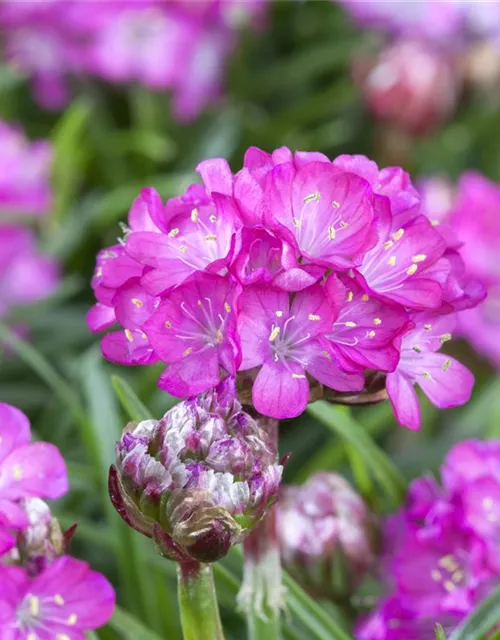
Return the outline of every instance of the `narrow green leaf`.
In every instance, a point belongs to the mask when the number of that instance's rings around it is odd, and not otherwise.
[[[500,622],[500,587],[497,587],[472,612],[452,633],[449,640],[483,640],[487,633]]]
[[[308,412],[347,443],[354,447],[384,491],[392,508],[397,507],[400,503],[405,491],[405,481],[398,469],[388,457],[375,443],[364,428],[352,417],[348,408],[329,404],[322,401],[313,404],[308,407]]]
[[[136,421],[145,420],[151,418],[151,413],[138,397],[128,383],[119,376],[114,375],[112,378],[112,386],[124,410],[131,420]]]
[[[446,640],[446,637],[445,632],[443,628],[440,624],[436,624],[435,627],[435,632],[436,640]]]
[[[119,633],[122,640],[162,640],[161,636],[158,635],[147,627],[135,617],[121,608],[117,607],[114,615],[109,625],[113,630]]]

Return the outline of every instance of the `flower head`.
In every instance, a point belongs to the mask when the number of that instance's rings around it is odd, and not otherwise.
[[[259,521],[277,497],[282,468],[277,462],[277,455],[266,434],[242,408],[235,394],[234,380],[227,377],[216,389],[178,404],[159,421],[151,420],[129,425],[117,445],[117,464],[110,472],[110,492],[113,503],[122,517],[133,527],[155,540],[164,555],[177,560],[192,558],[205,562],[215,561],[227,553],[228,549]]]
[[[336,596],[350,594],[359,584],[374,560],[374,522],[361,498],[342,477],[332,473],[318,472],[301,487],[284,487],[278,507],[278,527],[284,564],[300,581],[314,591]],[[332,576],[338,576],[339,580],[335,581]]]
[[[42,636],[57,638],[83,637],[83,633],[99,627],[107,622],[113,613],[115,600],[114,590],[104,576],[90,570],[87,564],[67,556],[63,556],[55,561],[38,575],[32,579],[21,567],[0,567],[0,626],[5,637],[20,638],[28,640],[32,637]]]

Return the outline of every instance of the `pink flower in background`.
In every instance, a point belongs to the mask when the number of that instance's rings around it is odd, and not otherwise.
[[[98,628],[107,622],[113,613],[115,602],[115,594],[113,588],[104,576],[91,570],[86,563],[63,555],[33,579],[20,567],[0,567],[0,626],[2,630],[2,638],[28,640],[32,637],[53,637],[84,638],[84,632]]]
[[[96,3],[85,0],[22,3],[8,0],[0,5],[0,15],[7,57],[13,65],[32,78],[35,95],[40,103],[47,108],[59,109],[70,100],[70,79],[91,76],[119,84],[137,82],[154,90],[171,92],[174,115],[180,120],[189,120],[195,117],[211,102],[221,95],[227,59],[236,44],[238,27],[243,23],[258,27],[266,4],[262,1],[244,2],[209,0],[197,3],[178,1],[147,0],[143,2],[127,1]]]
[[[51,258],[41,255],[37,249],[34,235],[29,228],[8,225],[0,225],[0,317],[6,316],[12,307],[19,305],[28,304],[44,298],[55,290],[59,281],[59,269],[57,263]]]
[[[433,311],[432,322],[453,324],[452,311],[476,305],[483,293],[468,277],[461,261],[459,244],[452,246],[420,210],[420,198],[407,173],[397,167],[381,168],[364,156],[340,156],[332,162],[320,152],[292,152],[284,146],[269,154],[255,147],[246,151],[243,168],[234,174],[226,160],[219,158],[202,161],[197,169],[204,184],[191,185],[184,194],[163,203],[156,190],[144,189],[131,207],[123,241],[99,253],[92,283],[97,302],[86,318],[93,332],[119,327],[102,339],[103,354],[111,361],[124,364],[150,364],[161,360],[167,364],[158,386],[181,398],[209,389],[226,376],[239,374],[243,385],[251,384],[254,407],[265,415],[280,419],[299,416],[322,384],[338,394],[361,394],[375,374],[389,374],[391,398],[402,423],[418,429],[418,402],[412,385],[417,381],[439,407],[455,406],[468,400],[473,379],[461,364],[437,352],[450,329],[431,337],[422,326],[414,327],[423,314]],[[447,372],[451,365],[464,386],[457,390]],[[415,339],[423,344],[417,353]]]
[[[405,503],[398,513],[387,518],[383,533],[384,552],[380,569],[386,586],[386,596],[372,613],[358,624],[356,637],[360,640],[428,640],[434,623],[439,622],[450,633],[498,583],[500,572],[498,553],[500,510],[500,444],[498,440],[482,442],[470,440],[458,443],[449,452],[441,469],[442,484],[431,477],[418,478],[411,483]]]
[[[27,417],[14,407],[0,402],[0,554],[11,548],[15,539],[10,535],[9,530],[17,530],[28,526],[29,522],[25,511],[20,504],[21,499],[32,498],[59,498],[68,491],[68,482],[66,465],[56,446],[43,442],[30,443],[30,426]]]
[[[0,122],[0,220],[7,215],[11,217],[22,215],[38,215],[47,213],[52,203],[52,196],[49,178],[52,161],[52,148],[49,142],[41,140],[30,143],[20,130],[4,122]]]

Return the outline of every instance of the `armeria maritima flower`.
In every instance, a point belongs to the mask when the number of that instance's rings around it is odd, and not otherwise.
[[[234,379],[228,378],[212,391],[189,399],[173,407],[160,421],[150,420],[129,424],[117,446],[117,463],[111,468],[109,481],[110,495],[116,509],[129,525],[155,541],[163,555],[181,563],[194,559],[203,562],[213,562],[226,554],[232,544],[237,542],[257,524],[277,498],[282,469],[277,460],[277,454],[267,434],[250,415],[244,412],[237,398]]]
[[[148,365],[161,360],[167,365],[158,386],[181,398],[208,390],[229,375],[253,384],[253,405],[264,415],[278,419],[299,416],[311,399],[328,387],[333,394],[362,394],[369,378],[403,372],[399,362],[421,313],[433,313],[453,323],[453,311],[475,306],[484,295],[482,288],[469,280],[460,257],[460,246],[450,246],[444,228],[436,227],[420,209],[420,198],[407,173],[395,166],[381,170],[365,156],[340,156],[332,162],[322,153],[292,152],[284,146],[270,154],[253,147],[246,152],[243,168],[234,175],[225,159],[204,160],[198,168],[203,184],[191,185],[184,194],[163,204],[154,189],[144,189],[131,207],[123,240],[99,254],[92,283],[98,303],[88,314],[88,324],[94,332],[118,325],[118,330],[107,334],[102,341],[103,354],[115,363]],[[445,383],[438,406],[451,406],[467,400],[471,380],[467,379],[467,390],[459,397]],[[409,384],[419,380],[406,369]]]
[[[450,632],[497,584],[500,573],[498,558],[500,531],[500,441],[463,441],[450,450],[441,469],[441,485],[432,477],[418,478],[411,483],[404,507],[397,514],[387,519],[383,537],[384,552],[381,573],[387,586],[388,596],[369,617],[360,622],[356,638],[360,640],[381,640],[387,638],[394,640],[428,640],[434,623],[438,622]]]
[[[303,585],[314,593],[330,597],[344,597],[351,594],[361,582],[374,562],[375,522],[363,501],[346,480],[337,474],[317,472],[302,486],[287,486],[283,488],[278,507],[278,528],[282,558],[285,566]]]

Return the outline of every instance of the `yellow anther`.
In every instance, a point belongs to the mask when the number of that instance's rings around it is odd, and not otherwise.
[[[141,330],[140,335],[143,340],[147,340],[148,338],[147,339],[147,335],[143,330],[142,332]]]
[[[482,506],[483,504],[484,509],[488,510],[492,508],[494,504],[494,502],[492,498],[490,497],[484,497],[482,501]]]
[[[203,307],[203,303],[201,299],[200,298],[197,302],[198,307],[201,307],[199,308]]]
[[[29,603],[30,607],[30,612],[33,617],[37,617],[39,613],[40,609],[40,605],[39,598],[33,595],[30,599]]]
[[[164,326],[168,329],[172,328],[172,324],[170,320],[166,320],[168,321],[165,321]]]
[[[301,221],[299,219],[295,218],[292,219],[293,223],[296,228],[300,228],[301,224]]]
[[[304,197],[303,201],[306,203],[313,201],[319,201],[321,197],[321,195],[319,192],[315,192]]]
[[[196,222],[197,221],[199,216],[199,212],[197,208],[194,208],[191,212],[191,220],[192,222]]]
[[[65,604],[65,600],[64,599],[60,594],[56,594],[55,596],[54,594],[54,601],[57,605],[62,606]]]
[[[377,326],[379,326],[382,322],[382,321],[379,317],[375,317],[373,320],[373,324]]]
[[[321,316],[316,314],[309,314],[308,317],[309,320],[312,321],[317,321],[321,320]]]
[[[228,313],[232,312],[231,311],[231,305],[230,307],[229,303],[225,302],[224,305],[225,311]]]
[[[190,348],[192,347],[188,348],[183,352],[182,357],[186,357],[190,355],[192,353],[193,349],[194,348]]]
[[[71,640],[70,637],[66,634],[56,634],[56,640]]]
[[[362,302],[363,301],[367,301],[369,300],[369,296],[367,294],[363,294],[361,297]]]
[[[274,327],[271,332],[270,336],[269,337],[269,341],[273,342],[279,334],[280,332],[280,327]]]
[[[340,224],[341,229],[345,229],[349,227],[349,224],[346,222],[342,220],[341,219]]]
[[[292,379],[305,379],[306,377],[307,376],[303,374],[299,374],[293,373],[292,375]]]
[[[134,339],[132,332],[129,329],[125,329],[125,335],[127,340],[132,343]]]
[[[411,348],[417,353],[421,353],[422,351],[422,349],[417,345],[415,345]]]
[[[451,580],[448,580],[444,582],[444,588],[447,590],[445,591],[451,592],[455,590],[456,586]]]
[[[368,335],[369,338],[374,338],[376,334],[377,333],[373,330],[370,330],[367,335]]]
[[[425,324],[424,327],[425,331],[430,331],[432,329],[432,325],[430,324]]]
[[[417,254],[412,257],[412,262],[417,263],[419,263],[424,261],[427,259],[427,255],[425,254]]]
[[[131,301],[136,307],[140,309],[141,308],[143,307],[143,303],[140,299],[136,298],[132,298]]]
[[[332,203],[332,206],[335,208],[340,208],[340,206],[341,206],[339,202],[334,200]]]
[[[401,228],[391,235],[395,241],[396,241],[400,240],[404,234],[404,229]]]
[[[440,224],[439,220],[435,219],[431,220],[431,225],[434,226],[438,226]]]
[[[463,580],[464,576],[464,572],[460,570],[456,571],[452,574],[452,581],[457,584],[461,582]]]
[[[416,264],[412,264],[406,271],[406,273],[410,276],[415,274],[418,269],[418,267]]]
[[[333,225],[330,225],[328,228],[328,235],[329,239],[333,241],[336,237],[336,233],[335,229]]]
[[[223,334],[221,329],[219,328],[217,331],[216,336],[217,344],[219,344],[222,342],[223,338]]]
[[[357,324],[355,322],[351,321],[347,321],[344,323],[346,327],[353,328],[357,326]]]
[[[275,313],[276,317],[280,318],[281,317],[283,316],[283,311],[279,310],[278,309]]]
[[[211,223],[215,223],[217,221],[217,217],[213,214],[209,216],[209,220]]]
[[[186,253],[188,251],[188,247],[185,245],[181,245],[179,248],[179,249],[182,253]]]
[[[78,619],[77,615],[76,614],[72,614],[68,617],[67,624],[71,626],[75,625]]]
[[[23,477],[23,470],[21,466],[17,464],[13,466],[13,472],[12,470],[13,476],[16,480],[21,480]]]
[[[460,567],[456,562],[454,555],[450,554],[440,558],[438,562],[439,566],[446,569],[451,572],[455,571]]]
[[[394,244],[393,241],[389,240],[390,241],[386,241],[383,246],[384,246],[385,251],[386,250],[390,249],[393,245]]]
[[[431,381],[432,381],[432,377],[430,373],[428,372],[423,372],[422,375],[426,380]]]
[[[36,638],[35,634],[31,633],[30,632],[27,636],[26,640],[36,640]]]
[[[387,263],[390,266],[395,266],[396,264],[397,259],[395,255],[394,255],[390,257]]]
[[[102,277],[103,273],[103,271],[101,267],[98,267],[96,271],[96,277]]]
[[[217,236],[213,234],[209,234],[205,236],[205,240],[208,241],[215,241],[217,240]]]
[[[433,569],[431,572],[431,576],[433,581],[438,582],[442,580],[442,576],[441,572],[437,569]]]
[[[172,238],[172,237],[176,237],[179,234],[180,230],[179,228],[172,228],[167,235]]]
[[[332,360],[332,356],[331,355],[328,351],[324,350],[323,352],[322,350],[322,355],[326,358],[331,361]]]
[[[443,363],[442,368],[442,370],[446,372],[451,366],[452,365],[452,361],[449,359],[448,359]]]
[[[347,302],[352,302],[354,295],[352,291],[348,291],[347,296]]]
[[[440,342],[443,343],[444,343],[451,340],[452,339],[452,335],[451,333],[447,333],[440,336]]]

